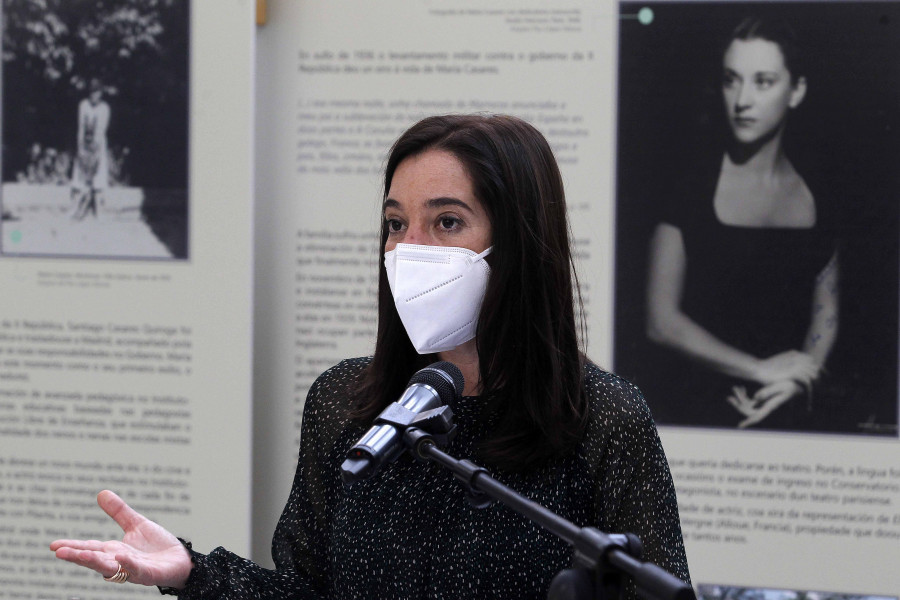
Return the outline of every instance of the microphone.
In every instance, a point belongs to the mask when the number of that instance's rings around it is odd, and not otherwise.
[[[400,398],[385,408],[368,431],[349,451],[341,467],[341,477],[346,486],[357,481],[370,478],[384,466],[396,460],[404,451],[403,434],[412,421],[421,414],[449,403],[461,395],[464,387],[464,378],[458,367],[452,363],[440,361],[418,371],[412,376],[406,389]]]

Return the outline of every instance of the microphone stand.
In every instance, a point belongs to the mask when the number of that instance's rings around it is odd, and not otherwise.
[[[654,564],[640,560],[641,548],[640,540],[632,534],[606,534],[593,527],[581,528],[544,507],[528,499],[491,477],[487,470],[467,460],[457,460],[437,447],[449,441],[439,426],[435,436],[415,424],[427,427],[431,419],[421,419],[406,429],[402,438],[416,459],[435,462],[449,469],[466,489],[470,504],[478,508],[485,508],[496,500],[523,515],[571,545],[575,551],[575,568],[561,571],[552,581],[548,596],[550,600],[617,600],[622,597],[623,576],[628,575],[635,582],[639,595],[648,600],[695,600],[695,594],[689,585]],[[452,419],[452,411],[447,405],[429,412],[441,413],[444,423]]]

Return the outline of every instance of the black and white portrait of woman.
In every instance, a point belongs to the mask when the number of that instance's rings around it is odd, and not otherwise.
[[[896,134],[898,69],[884,69],[888,55],[899,60],[896,6],[854,3],[696,4],[655,4],[652,24],[623,21],[621,31],[616,322],[616,369],[643,387],[659,424],[897,435],[897,215]]]

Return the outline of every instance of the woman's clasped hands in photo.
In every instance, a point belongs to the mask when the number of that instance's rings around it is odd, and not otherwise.
[[[745,428],[762,421],[781,405],[804,393],[811,397],[812,386],[821,374],[821,369],[812,356],[800,351],[788,351],[776,355],[760,362],[760,370],[763,386],[752,395],[748,394],[746,386],[734,386],[731,393],[726,400],[746,418],[738,424],[738,428]]]

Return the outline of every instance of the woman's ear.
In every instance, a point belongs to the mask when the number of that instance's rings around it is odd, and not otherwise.
[[[804,98],[807,90],[807,83],[805,77],[801,76],[793,84],[789,104],[790,108],[795,108],[800,105]]]

